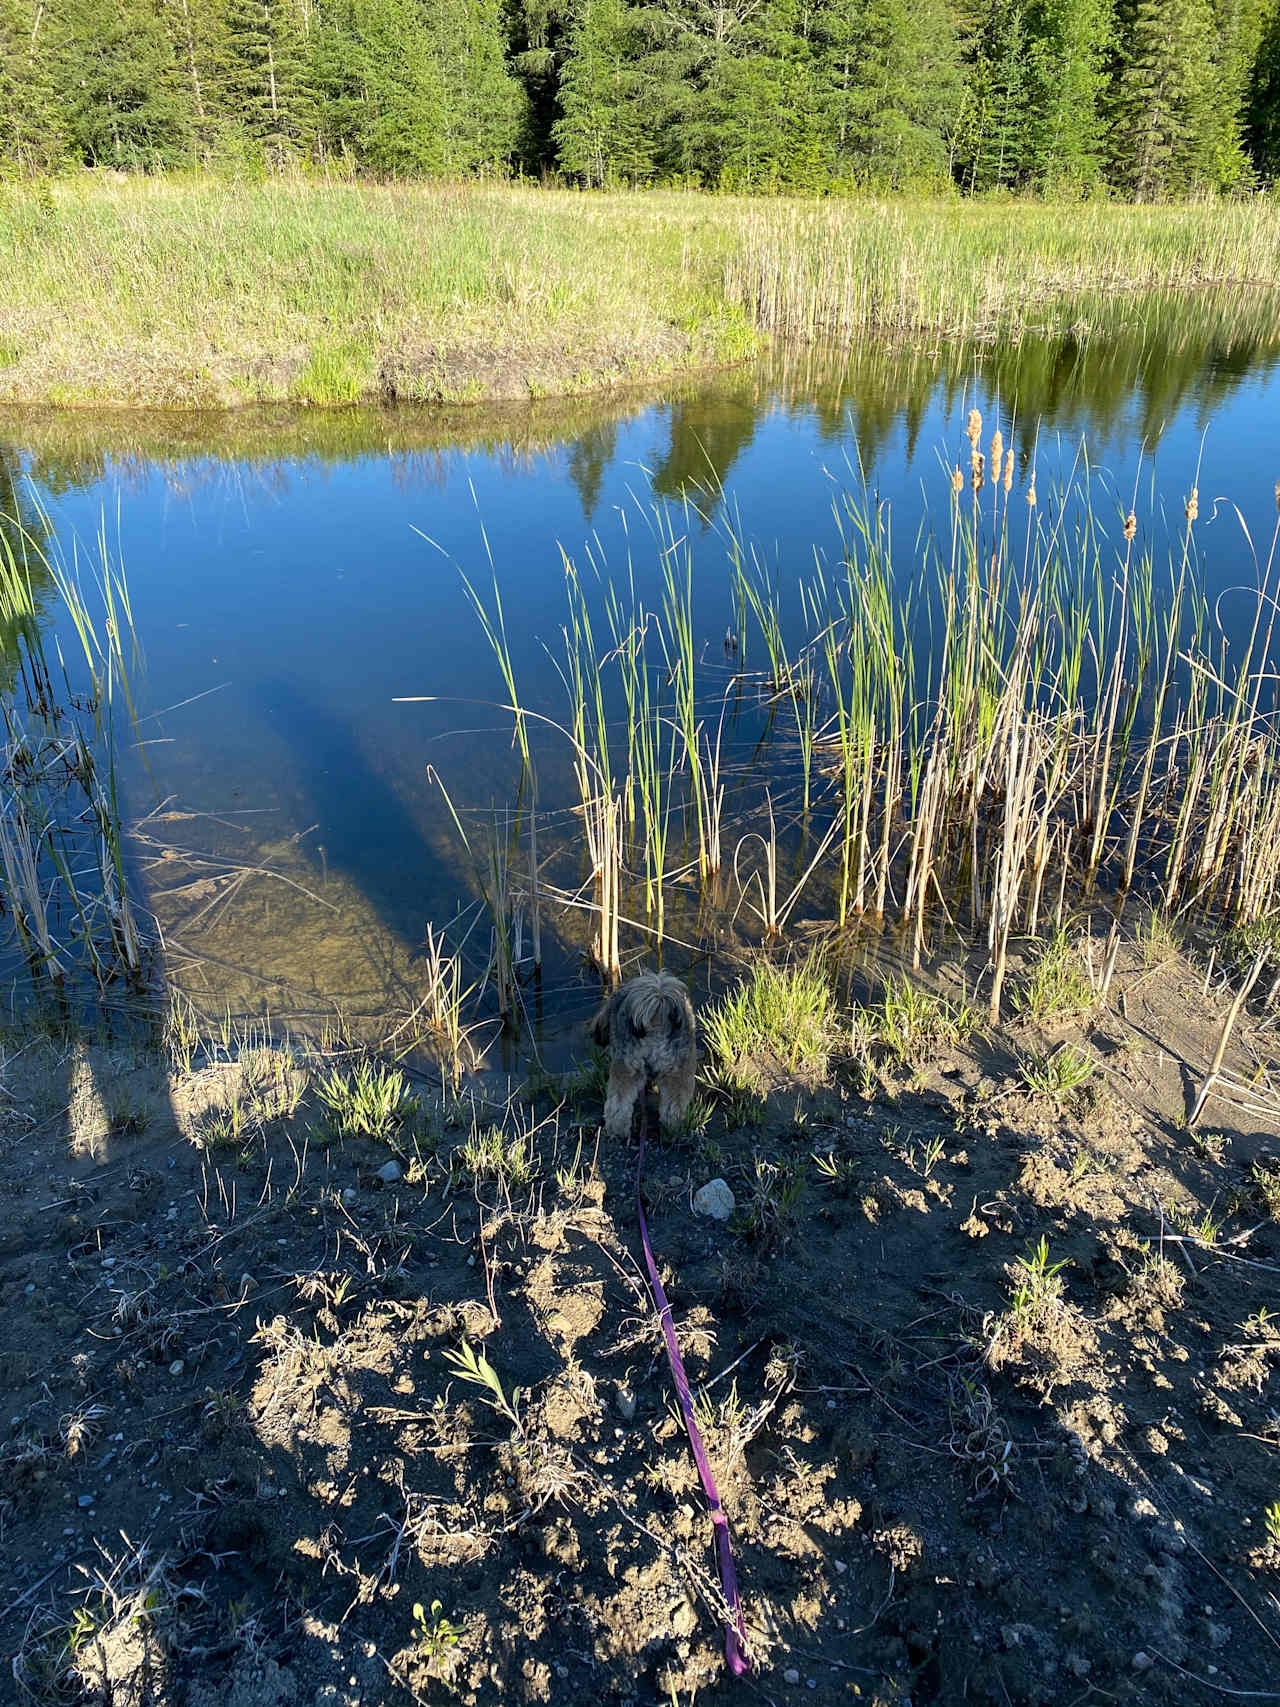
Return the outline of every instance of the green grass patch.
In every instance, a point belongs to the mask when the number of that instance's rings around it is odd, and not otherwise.
[[[275,178],[256,183],[176,176],[116,180],[87,176],[10,189],[0,206],[0,354],[22,348],[21,381],[0,362],[0,398],[26,403],[94,399],[170,405],[293,399],[338,404],[373,395],[524,399],[751,358],[766,338],[975,337],[1140,324],[1149,333],[1168,314],[1274,321],[1274,280],[1280,276],[1280,205],[1270,198],[1174,205],[1039,202],[710,196],[673,190],[591,195],[515,184],[359,184]]]
[[[1032,964],[1019,989],[1014,992],[1014,1006],[1016,1011],[1039,1024],[1059,1023],[1084,1017],[1094,1007],[1095,997],[1078,947],[1069,940],[1065,932],[1058,932]]]
[[[703,1034],[720,1064],[720,1081],[739,1091],[756,1092],[780,1078],[799,1077],[817,1079],[825,1072],[836,1034],[831,986],[815,957],[785,967],[761,960],[738,986],[702,1015]]]

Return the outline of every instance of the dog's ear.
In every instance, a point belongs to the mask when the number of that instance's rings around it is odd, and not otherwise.
[[[613,1014],[616,1003],[616,996],[611,996],[599,1009],[590,1023],[589,1034],[592,1041],[601,1048],[607,1048],[610,1041]]]

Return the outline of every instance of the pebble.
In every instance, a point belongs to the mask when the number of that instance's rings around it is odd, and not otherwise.
[[[1153,1662],[1150,1656],[1144,1651],[1140,1650],[1133,1655],[1131,1664],[1134,1671],[1144,1671],[1151,1668]]]
[[[847,1570],[847,1564],[843,1561],[838,1559],[834,1561],[834,1567],[837,1574],[843,1575]]]
[[[174,1360],[169,1367],[169,1371],[170,1376],[176,1377],[180,1376],[184,1373],[185,1363],[183,1359],[179,1358]]]
[[[797,1668],[787,1668],[783,1675],[784,1683],[790,1686],[795,1686],[799,1684],[800,1680],[800,1674]]]
[[[403,1178],[403,1171],[399,1162],[392,1158],[380,1168],[377,1173],[378,1179],[385,1184],[395,1184]]]
[[[620,1418],[625,1422],[629,1422],[635,1418],[637,1404],[635,1394],[624,1386],[618,1386],[615,1393],[615,1409]]]
[[[729,1219],[735,1208],[734,1195],[726,1182],[721,1178],[714,1178],[705,1184],[694,1196],[692,1205],[695,1213],[723,1222]]]
[[[349,1186],[342,1191],[342,1201],[345,1207],[351,1207],[358,1199],[358,1190],[353,1186]]]
[[[96,1497],[96,1493],[85,1493],[78,1496],[77,1503],[80,1509],[88,1509],[95,1503]]]

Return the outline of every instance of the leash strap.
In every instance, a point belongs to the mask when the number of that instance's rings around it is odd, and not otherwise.
[[[641,1124],[641,1137],[636,1174],[636,1206],[648,1278],[658,1310],[670,1366],[687,1435],[710,1512],[714,1531],[720,1582],[729,1614],[724,1640],[725,1660],[730,1673],[739,1677],[751,1669],[743,1612],[732,1554],[729,1527],[695,1416],[689,1383],[675,1333],[670,1306],[660,1279],[649,1237],[641,1191],[643,1166],[649,1120],[646,1109]]]

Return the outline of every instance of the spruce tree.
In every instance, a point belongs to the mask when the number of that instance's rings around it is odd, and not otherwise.
[[[1276,5],[1262,30],[1251,70],[1245,115],[1245,135],[1253,170],[1264,184],[1273,185],[1280,180],[1280,5]]]
[[[307,29],[309,19],[293,0],[225,0],[226,56],[226,96],[229,108],[247,137],[260,149],[265,163],[277,170],[305,152],[315,137],[317,125],[316,102]]]
[[[853,180],[900,188],[932,186],[949,177],[954,134],[963,94],[956,23],[946,0],[824,0],[814,15],[815,79],[825,142],[836,181]]]
[[[376,172],[397,175],[425,175],[443,170],[448,163],[444,118],[446,94],[433,37],[417,0],[340,0],[327,8],[315,30],[313,67],[319,104],[318,125],[322,146]]]
[[[134,168],[181,162],[186,156],[190,133],[190,109],[167,31],[150,0],[64,0],[51,23],[50,59],[52,79],[70,147],[85,164]]]
[[[585,0],[567,36],[566,53],[558,84],[559,116],[552,128],[551,137],[560,169],[595,187],[617,180],[635,182],[648,178],[653,168],[654,140],[651,109],[644,99],[646,85],[641,64],[643,45],[627,0]]]
[[[63,114],[56,95],[50,57],[50,32],[45,8],[26,0],[0,0],[0,175],[33,175],[53,168],[65,155],[68,145]]]
[[[1117,14],[1114,69],[1108,103],[1109,138],[1112,181],[1141,202],[1209,186],[1213,148],[1212,19],[1205,0],[1125,0]]]

